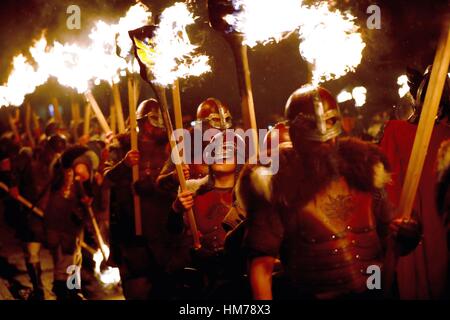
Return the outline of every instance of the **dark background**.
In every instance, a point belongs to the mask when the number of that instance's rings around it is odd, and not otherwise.
[[[363,59],[356,72],[322,84],[336,95],[343,89],[362,85],[368,89],[367,103],[363,108],[363,113],[367,118],[376,111],[389,110],[398,100],[397,76],[405,73],[406,65],[423,71],[433,60],[441,24],[448,7],[448,0],[436,0],[409,1],[404,0],[346,0],[342,1],[329,1],[336,7],[350,11],[356,18],[367,47],[363,50]],[[45,28],[49,44],[53,41],[84,43],[95,21],[100,19],[113,23],[135,2],[130,0],[2,0],[0,4],[0,83],[6,82],[13,56],[21,52],[27,53],[33,39],[38,39]],[[274,122],[274,115],[281,115],[286,101],[291,92],[308,81],[308,70],[298,51],[299,39],[294,35],[280,43],[255,47],[249,51],[249,55],[258,125],[262,127]],[[209,27],[205,0],[191,1],[195,15],[200,17],[189,33],[193,42],[201,44],[201,51],[210,56],[213,72],[204,76],[181,81],[183,111],[192,114],[199,103],[209,96],[215,96],[229,105],[235,118],[240,118],[240,103],[233,57],[227,42],[215,31]],[[74,91],[60,86],[54,80],[50,80],[29,97],[32,107],[44,117],[51,97],[56,96],[63,107],[65,119],[70,117],[70,98]],[[382,24],[380,30],[369,30],[366,26],[366,8],[372,4],[377,4],[381,9]],[[81,7],[81,30],[70,30],[66,29],[67,8],[71,3]],[[94,88],[93,92],[106,113],[112,95],[108,85],[103,84]],[[176,1],[148,0],[142,2],[149,6],[155,16]],[[152,96],[149,86],[143,83],[140,100]],[[122,103],[126,106],[127,98],[126,81],[121,81]],[[82,103],[82,96],[77,97]]]

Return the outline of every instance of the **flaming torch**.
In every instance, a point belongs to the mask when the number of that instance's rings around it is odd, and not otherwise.
[[[408,84],[408,79],[407,75],[400,75],[397,80],[397,84],[399,85],[399,89],[398,91],[400,98],[402,98],[409,93],[410,89],[409,85]]]
[[[127,58],[131,56],[132,43],[127,34],[128,30],[135,28],[148,22],[151,18],[152,14],[145,5],[139,2],[129,8],[125,16],[121,18],[117,24],[108,24],[99,20],[89,36],[92,41],[90,48],[91,52],[99,63],[95,73],[93,74],[97,80],[102,80],[106,81],[111,85],[115,107],[118,128],[120,133],[126,131],[119,88],[119,74],[121,70],[132,70],[134,63]],[[138,94],[136,89],[138,86],[133,84],[129,96],[131,105],[135,106]]]
[[[355,99],[355,107],[359,108],[363,106],[366,102],[367,89],[365,87],[361,86],[357,87],[356,87],[352,90],[352,94],[354,101]]]
[[[36,87],[45,83],[49,76],[47,72],[40,67],[36,69],[33,65],[28,62],[24,55],[20,54],[13,58],[13,68],[9,76],[6,84],[0,87],[0,101],[1,105],[6,106],[10,105],[19,106],[24,102],[26,95],[35,91]],[[41,46],[42,46],[42,39],[37,41],[31,49],[30,47],[30,52]]]
[[[105,134],[111,132],[108,124],[89,87],[90,81],[95,79],[104,80],[108,80],[112,78],[114,66],[118,63],[107,54],[102,46],[95,41],[91,46],[84,48],[74,44],[62,44],[58,42],[54,42],[51,46],[47,46],[45,39],[41,40],[38,46],[29,50],[40,69],[44,69],[47,74],[56,78],[61,85],[70,87],[74,89],[79,93],[83,93],[90,104]],[[90,34],[90,38],[94,40],[101,34],[102,24],[98,23],[95,30]]]
[[[196,51],[197,47],[190,42],[186,29],[187,27],[195,22],[195,18],[185,3],[176,3],[175,5],[164,10],[161,16],[158,28],[155,32],[154,39],[156,51],[154,57],[154,68],[155,82],[163,86],[171,85],[174,108],[176,129],[183,129],[182,118],[179,78],[185,78],[192,75],[197,76],[210,71],[210,67],[208,64],[208,57],[203,55],[196,54],[191,54]]]
[[[102,21],[98,21],[95,27],[91,32],[89,36],[92,42],[90,48],[98,59],[102,58],[102,63],[106,62],[104,65],[100,64],[102,70],[97,70],[97,73],[93,75],[95,76],[98,83],[101,80],[108,82],[111,87],[115,106],[116,108],[117,116],[118,132],[122,133],[125,132],[125,125],[120,94],[119,85],[120,80],[118,76],[119,70],[127,67],[124,61],[115,55],[116,48],[115,39],[116,25],[112,24],[108,24]]]
[[[360,64],[362,57],[362,52],[365,46],[360,33],[358,33],[358,27],[354,22],[355,18],[349,13],[342,14],[339,10],[334,11],[330,11],[326,3],[322,3],[317,6],[307,7],[303,7],[298,17],[299,25],[299,37],[301,41],[299,48],[301,54],[310,64],[312,68],[312,83],[316,85],[322,82],[342,77],[350,71],[354,71],[356,67]]]
[[[223,35],[228,42],[233,52],[235,60],[239,87],[241,99],[241,107],[243,120],[245,128],[252,130],[251,148],[257,155],[258,145],[258,140],[256,119],[251,82],[251,78],[248,60],[247,43],[254,43],[245,39],[245,35],[251,33],[246,31],[254,29],[249,28],[244,28],[240,29],[238,25],[234,29],[230,22],[249,21],[244,17],[249,11],[245,10],[244,1],[216,0],[208,0],[209,21],[212,27]],[[241,19],[237,18],[234,20],[230,18],[236,11],[245,15]],[[258,8],[257,4],[251,8]],[[255,3],[250,0],[249,3]]]
[[[434,60],[422,110],[413,145],[408,164],[397,211],[402,219],[408,221],[411,217],[415,199],[422,173],[438,110],[445,83],[448,79],[448,71],[450,60],[450,26],[447,18],[443,26],[434,59]],[[384,265],[385,273],[383,287],[390,288],[394,278],[397,260],[395,245],[391,239],[387,247]]]
[[[178,68],[181,69],[177,63],[176,55],[183,57],[183,51],[187,56],[198,47],[191,44],[185,27],[194,23],[195,19],[188,9],[186,5],[178,2],[177,4],[167,9],[162,13],[159,25],[154,38],[157,47],[159,47],[161,53],[166,48],[164,55],[160,54],[155,54],[155,65],[162,69],[157,72],[162,76],[171,72],[165,72],[162,68],[169,70]],[[166,85],[171,80],[171,85],[176,129],[183,129],[181,105],[179,77],[173,77],[173,80],[165,79],[162,85]],[[200,60],[198,66],[191,66],[191,72],[198,67],[203,68],[209,72],[209,67],[207,64],[207,57],[203,56],[199,56]],[[166,52],[171,52],[170,47],[174,50],[175,55],[171,57],[165,57]]]
[[[352,93],[346,90],[342,90],[337,96],[337,101],[338,103],[342,103],[353,99]]]
[[[107,285],[120,283],[120,279],[121,281],[119,268],[114,268],[109,266],[104,270],[101,269],[101,265],[104,260],[104,256],[103,256],[102,252],[106,253],[106,258],[108,258],[110,253],[109,247],[105,243],[102,248],[97,250],[93,252],[93,259],[95,263],[95,270],[94,268],[95,273],[101,282]]]
[[[131,114],[135,114],[137,102],[138,102],[139,90],[140,85],[138,80],[134,75],[137,71],[139,66],[137,64],[133,54],[133,44],[128,34],[128,31],[135,29],[143,25],[146,25],[151,22],[152,14],[147,6],[139,2],[137,4],[129,8],[126,15],[120,19],[116,27],[117,32],[116,37],[116,51],[117,55],[124,59],[127,65],[127,69],[126,74],[127,74],[129,106],[130,120],[130,127],[134,125],[134,129],[131,132],[131,140],[134,140],[136,124],[131,122]],[[137,174],[133,174],[134,179],[138,179]],[[137,151],[137,143],[132,142],[135,146]]]
[[[278,43],[289,35],[299,27],[299,17],[302,13],[301,0],[285,0],[281,1],[267,0],[221,0],[217,1],[209,1],[210,15],[213,19],[211,23],[214,29],[227,33],[235,31],[239,32],[242,37],[242,43],[252,48],[259,44],[263,44]],[[219,15],[221,11],[226,15]]]
[[[134,74],[136,69],[137,70],[133,53],[133,44],[128,34],[128,31],[149,23],[152,17],[152,13],[150,12],[148,7],[141,3],[137,3],[136,5],[132,6],[124,17],[120,19],[117,25],[116,44],[116,54],[123,59],[127,64],[127,79],[128,89],[129,111],[131,150],[138,150],[138,145],[136,111],[136,107],[138,99],[140,85]],[[139,235],[142,233],[141,220],[141,208],[140,197],[136,194],[133,194],[136,234]],[[138,165],[132,166],[132,178],[133,184],[139,180],[139,169]]]
[[[177,78],[185,78],[191,76],[198,76],[210,70],[207,56],[195,54],[195,50],[197,47],[191,44],[184,28],[194,18],[189,13],[185,4],[177,3],[175,5],[165,10],[161,16],[161,22],[159,28],[155,26],[147,26],[128,32],[134,44],[135,55],[138,60],[140,67],[140,73],[143,79],[151,85],[160,103],[161,111],[171,146],[173,159],[182,191],[186,190],[186,183],[182,168],[182,163],[176,142],[173,138],[173,129],[168,110],[166,96],[164,87],[173,84]],[[200,248],[201,246],[194,215],[192,210],[188,210],[187,215],[194,240],[194,248]],[[173,23],[175,21],[180,23]]]
[[[358,87],[353,88],[351,92],[347,91],[348,90],[343,90],[337,95],[337,99],[338,103],[342,103],[353,99],[355,103],[355,107],[359,108],[363,106],[366,102],[367,89],[366,88],[362,86],[358,86]]]
[[[339,10],[331,11],[325,2],[315,6],[305,6],[301,0],[285,0],[281,1],[269,0],[209,0],[210,18],[213,28],[220,31],[229,37],[234,32],[238,32],[241,36],[242,42],[251,47],[261,44],[266,44],[280,41],[296,31],[301,42],[299,48],[302,57],[311,64],[312,84],[317,85],[322,82],[338,78],[355,69],[359,64],[362,58],[362,51],[365,46],[357,27],[354,22],[354,17],[348,13],[343,14]]]
[[[399,203],[399,211],[403,216],[404,219],[410,219],[412,211],[414,200],[423,168],[435,121],[445,82],[448,81],[447,76],[450,59],[450,27],[447,20],[443,27],[441,36],[438,45],[431,73],[430,80],[426,94],[419,123],[412,150]]]
[[[157,85],[165,87],[173,84],[175,80],[192,76],[199,76],[212,70],[208,63],[209,59],[207,56],[196,53],[198,47],[191,43],[186,31],[186,27],[195,21],[194,17],[189,11],[186,4],[182,3],[177,3],[174,5],[164,10],[161,16],[159,25],[154,31],[152,39],[148,39],[153,43],[153,48],[149,51],[152,62],[152,82]]]
[[[109,25],[102,21],[98,21],[95,27],[91,32],[89,36],[92,42],[90,49],[96,60],[100,61],[96,73],[92,75],[98,80],[102,80],[107,82],[111,85],[117,115],[118,132],[125,132],[125,125],[119,88],[118,83],[120,80],[118,75],[120,70],[126,68],[126,64],[125,61],[116,55],[116,47],[115,36],[117,28],[117,25]],[[94,103],[90,100],[93,109],[97,116]],[[106,134],[113,131],[110,130],[106,132],[103,123],[101,125]],[[102,122],[100,118],[98,122]]]

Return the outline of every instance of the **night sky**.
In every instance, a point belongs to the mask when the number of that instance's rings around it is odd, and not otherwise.
[[[398,76],[405,73],[406,65],[423,71],[427,65],[432,63],[442,20],[448,7],[448,1],[444,0],[409,1],[405,0],[349,0],[345,1],[332,1],[338,8],[348,10],[358,18],[357,22],[367,45],[363,52],[363,60],[355,73],[351,73],[337,80],[327,82],[322,84],[336,95],[343,89],[362,85],[368,89],[367,103],[363,108],[366,115],[383,110],[389,110],[398,100],[398,87],[396,81]],[[10,70],[12,57],[21,52],[26,53],[33,40],[38,38],[45,28],[48,41],[75,42],[82,43],[87,41],[87,36],[95,21],[100,19],[110,22],[116,22],[135,1],[117,0],[2,0],[0,4],[0,34],[1,40],[0,81],[4,83]],[[282,114],[284,105],[291,92],[307,82],[308,76],[307,66],[300,56],[298,49],[299,41],[296,36],[292,36],[280,43],[254,47],[249,54],[257,119],[260,127],[273,122],[272,115]],[[201,43],[201,51],[210,56],[213,73],[204,76],[199,79],[193,78],[181,81],[183,109],[185,113],[193,113],[197,105],[208,96],[214,96],[229,104],[236,119],[240,117],[240,104],[233,57],[227,42],[216,32],[209,27],[205,0],[198,0],[193,3],[195,15],[200,17],[189,33],[194,43]],[[44,109],[49,103],[51,96],[56,96],[63,106],[67,106],[66,118],[70,113],[69,102],[72,91],[57,85],[55,81],[49,81],[29,97],[33,108]],[[67,30],[66,25],[67,14],[66,9],[69,4],[77,4],[81,9],[82,30]],[[382,21],[381,30],[369,30],[366,26],[366,9],[371,4],[377,4],[381,9]],[[92,91],[105,109],[112,97],[108,85],[101,85]],[[157,14],[176,1],[149,0],[142,2],[149,6],[153,13]],[[153,93],[144,83],[140,99],[150,97]],[[126,83],[122,81],[121,86],[123,103],[126,103]]]

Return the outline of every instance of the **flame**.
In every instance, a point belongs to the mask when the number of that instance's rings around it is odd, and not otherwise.
[[[92,78],[102,80],[112,84],[112,82],[120,82],[119,76],[120,70],[126,69],[127,65],[125,60],[116,54],[116,41],[115,36],[117,28],[117,25],[109,25],[102,21],[98,21],[95,28],[92,31],[89,37],[92,41],[92,43],[89,49],[91,57],[95,60],[95,69],[93,72]]]
[[[152,18],[152,14],[147,6],[140,2],[135,5],[130,7],[125,16],[121,18],[118,23],[115,27],[117,34],[117,40],[116,44],[120,50],[120,56],[128,61],[127,67],[130,72],[137,71],[139,70],[139,64],[133,59],[131,59],[132,55],[132,48],[133,44],[128,34],[128,30],[132,30],[148,24]]]
[[[163,86],[171,85],[177,78],[185,78],[191,76],[199,76],[204,73],[212,71],[209,65],[209,57],[207,56],[195,53],[198,46],[193,45],[190,40],[186,30],[187,26],[192,24],[196,21],[192,14],[188,9],[187,5],[183,3],[177,3],[174,5],[164,10],[161,16],[160,22],[153,39],[155,45],[152,59],[154,63],[153,70],[153,74],[155,78],[155,82]]]
[[[410,88],[408,84],[408,78],[406,75],[402,75],[398,77],[397,82],[397,83],[400,87],[398,91],[400,98],[402,98],[409,92]]]
[[[51,45],[47,45],[45,39],[39,41],[40,45],[29,50],[31,54],[41,70],[49,75],[55,77],[61,85],[73,88],[80,93],[87,91],[91,80],[100,80],[111,81],[117,73],[117,71],[123,60],[111,53],[114,47],[114,36],[108,37],[109,27],[104,23],[99,21],[88,36],[93,40],[90,46],[82,47],[76,44],[62,44],[56,41]]]
[[[144,4],[139,3],[129,8],[126,15],[120,19],[117,24],[108,24],[99,20],[89,34],[90,44],[86,46],[80,46],[76,44],[63,44],[56,41],[49,46],[44,36],[29,50],[38,67],[37,71],[28,63],[23,55],[17,56],[14,60],[14,69],[5,86],[0,87],[0,104],[5,105],[11,104],[20,105],[23,101],[25,95],[34,91],[36,86],[42,84],[51,76],[55,77],[61,85],[73,88],[80,93],[86,92],[89,88],[91,81],[98,85],[102,81],[106,81],[111,84],[119,82],[122,71],[136,72],[139,68],[138,62],[134,59],[123,59],[129,57],[132,44],[127,32],[149,22],[153,15]],[[208,64],[209,57],[195,53],[197,46],[191,44],[185,28],[196,21],[184,3],[177,3],[165,10],[161,17],[161,23],[155,36],[158,49],[155,55],[155,74],[159,83],[166,85],[173,83],[175,79],[190,76],[198,76],[211,70]],[[121,57],[116,54],[116,47],[120,47]]]
[[[133,28],[147,22],[151,18],[151,13],[146,6],[141,3],[138,3],[129,9],[126,15],[120,19],[117,24],[108,24],[101,20],[96,23],[89,35],[90,43],[86,46],[80,46],[76,44],[63,44],[56,41],[49,46],[43,36],[30,50],[30,53],[44,75],[55,77],[61,85],[75,89],[80,93],[87,92],[91,81],[98,85],[101,81],[105,81],[111,84],[121,81],[119,77],[122,70],[127,70],[134,72],[139,69],[137,63],[132,61],[128,62],[116,55],[116,45],[121,45],[121,51],[128,50],[132,44],[123,39],[128,39],[128,34],[125,38],[124,33]],[[118,39],[116,44],[116,34]]]
[[[367,89],[366,88],[362,86],[358,86],[358,87],[353,88],[351,92],[346,90],[343,90],[338,94],[337,99],[338,103],[342,103],[353,99],[355,102],[355,106],[358,107],[362,107],[366,102]]]
[[[120,282],[121,281],[119,269],[117,268],[108,267],[107,269],[102,271],[100,268],[101,264],[103,261],[103,256],[100,249],[98,249],[98,251],[93,255],[93,259],[95,263],[95,272],[96,274],[99,278],[102,283],[107,284],[116,284]],[[109,257],[110,251],[108,246],[107,245],[103,245],[103,249],[107,257]]]
[[[0,86],[0,105],[4,106],[11,105],[20,106],[23,102],[26,95],[35,91],[36,87],[45,83],[49,76],[47,72],[39,66],[37,69],[32,64],[28,62],[26,58],[22,53],[13,58],[13,68],[5,85]],[[45,46],[45,39],[42,38],[30,48],[30,52],[33,50],[37,50],[43,46]]]
[[[30,51],[34,59],[39,66],[40,69],[45,70],[45,73],[56,78],[61,85],[75,89],[80,93],[86,91],[88,88],[90,78],[92,78],[93,70],[90,68],[95,68],[95,57],[91,59],[88,51],[74,44],[66,44],[64,45],[58,42],[55,42],[50,46],[45,45]]]
[[[233,26],[233,29],[243,34],[244,38],[244,43],[250,47],[255,47],[258,43],[265,44],[281,41],[286,33],[293,31],[299,27],[299,18],[301,14],[302,6],[301,8],[302,0],[283,0],[279,1],[269,0],[233,0],[233,6],[237,12],[233,14],[225,16],[224,19],[229,24]]]
[[[348,13],[342,13],[338,10],[330,11],[327,3],[323,2],[315,6],[304,6],[301,0],[233,0],[233,5],[237,13],[223,17],[231,26],[234,30],[241,33],[244,38],[244,43],[252,47],[259,43],[264,44],[281,41],[284,35],[297,30],[301,42],[299,48],[302,57],[312,65],[312,81],[315,86],[321,82],[336,79],[354,70],[360,64],[362,57],[362,51],[365,46],[360,33],[358,33],[358,26],[354,23],[355,17]]]
[[[343,90],[337,95],[337,99],[338,103],[342,103],[349,100],[353,99],[353,98],[352,94],[348,91],[347,90]]]
[[[301,42],[300,45],[300,53],[312,66],[312,82],[316,84],[321,82],[339,78],[350,71],[354,71],[356,67],[360,64],[362,57],[362,52],[365,46],[360,33],[357,32],[358,28],[354,22],[355,17],[348,13],[343,14],[338,10],[331,12],[325,2],[317,6],[305,9],[301,26],[299,30]]]
[[[365,87],[359,86],[360,87],[356,87],[352,90],[352,94],[354,101],[355,99],[355,106],[358,107],[362,107],[366,102],[367,89]]]

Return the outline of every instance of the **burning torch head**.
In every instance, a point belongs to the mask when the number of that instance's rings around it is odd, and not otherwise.
[[[290,131],[290,136],[294,145],[300,145],[302,141],[326,142],[340,135],[341,131],[341,118],[337,102],[330,92],[323,88],[318,86],[313,86],[307,85],[296,90],[289,98],[286,104],[285,111],[285,118],[289,121]]]
[[[408,121],[416,125],[419,121],[425,98],[426,93],[430,79],[432,67],[431,65],[427,67],[423,76],[417,76],[417,71],[412,69],[408,69],[408,83],[410,87],[410,91],[413,96],[415,100],[413,106],[413,112]],[[447,76],[441,98],[436,118],[438,122],[446,117],[450,117],[450,80],[448,76]]]
[[[131,39],[133,43],[134,53],[135,56],[138,61],[140,68],[140,74],[144,81],[150,83],[154,78],[154,77],[151,71],[154,64],[154,43],[152,39],[154,36],[155,31],[157,27],[153,25],[148,25],[128,32]]]
[[[197,121],[203,123],[207,123],[209,127],[221,130],[225,130],[232,127],[232,117],[228,107],[221,102],[217,99],[213,98],[208,98],[199,105],[197,109]]]

